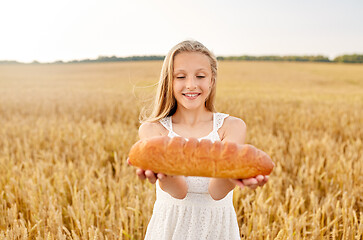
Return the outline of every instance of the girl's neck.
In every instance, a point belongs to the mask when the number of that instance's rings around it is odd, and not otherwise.
[[[208,122],[212,120],[213,118],[213,113],[204,108],[205,109],[199,110],[181,110],[177,109],[175,113],[173,114],[172,119],[173,123],[178,124],[184,125],[188,126],[193,127],[203,122]]]

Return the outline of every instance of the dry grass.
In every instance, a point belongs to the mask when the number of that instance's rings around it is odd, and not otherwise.
[[[125,164],[128,150],[137,139],[138,115],[144,99],[151,96],[153,88],[141,88],[157,81],[162,62],[124,63],[56,65],[1,65],[0,71],[0,239],[142,239],[151,214],[155,195],[154,185],[137,180],[133,169]],[[363,65],[303,63],[243,62],[221,62],[217,95],[217,110],[242,118],[248,126],[247,142],[265,150],[277,164],[268,184],[256,190],[235,188],[234,202],[243,239],[362,239],[363,225]]]

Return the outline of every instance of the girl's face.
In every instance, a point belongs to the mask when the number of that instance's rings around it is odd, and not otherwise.
[[[211,66],[209,58],[205,55],[201,53],[197,52],[184,52],[177,54],[174,58],[173,85],[173,93],[175,97],[178,104],[178,108],[180,107],[188,109],[196,109],[205,106],[205,102],[210,93],[212,84],[212,73]]]

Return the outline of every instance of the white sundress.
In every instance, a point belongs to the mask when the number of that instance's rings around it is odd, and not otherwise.
[[[185,177],[188,188],[188,193],[184,199],[177,199],[161,189],[158,179],[156,183],[156,199],[153,210],[153,213],[147,228],[145,239],[150,240],[200,240],[204,239],[213,240],[240,240],[240,236],[236,213],[233,204],[233,190],[228,193],[222,200],[214,200],[208,192],[208,187],[210,178],[189,176],[191,177]],[[213,113],[213,129],[211,133],[197,140],[208,139],[213,142],[220,139],[217,131],[223,124],[224,119],[230,115],[219,113]],[[169,132],[168,137],[180,136],[173,131],[171,117],[167,117],[160,120],[160,122]]]

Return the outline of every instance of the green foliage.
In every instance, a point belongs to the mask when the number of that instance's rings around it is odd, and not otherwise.
[[[99,62],[111,62],[130,61],[146,61],[163,60],[164,58],[164,56],[160,56],[152,55],[150,56],[138,56],[122,57],[110,56],[112,57],[106,56],[100,56],[96,59],[92,59],[76,60],[71,61],[68,63],[72,63]]]
[[[20,64],[20,62],[8,60],[2,60],[1,62],[0,60],[0,64]]]
[[[328,62],[351,63],[363,63],[363,55],[354,54],[352,55],[343,55],[337,56],[334,60],[330,60],[328,57],[320,55],[312,56],[307,55],[305,56],[280,56],[276,55],[256,56],[245,55],[239,56],[221,56],[217,57],[218,60],[249,61],[287,61],[310,62]],[[60,60],[53,62],[57,64],[70,63],[89,63],[96,62],[94,63],[105,62],[114,62],[137,61],[145,61],[164,60],[165,56],[155,55],[151,55],[149,56],[131,56],[127,57],[105,56],[100,56],[96,59],[91,59],[75,60],[64,62]],[[21,62],[14,61],[2,60],[0,64],[21,64]],[[34,60],[31,64],[39,64],[39,62]]]
[[[320,55],[316,56],[273,56],[275,55],[269,56],[254,56],[245,55],[241,56],[220,57],[216,58],[219,60],[236,60],[255,61],[294,61],[313,62],[330,62],[329,58]]]
[[[339,56],[334,59],[334,62],[353,63],[363,63],[363,55],[354,54],[352,55],[343,55]]]

